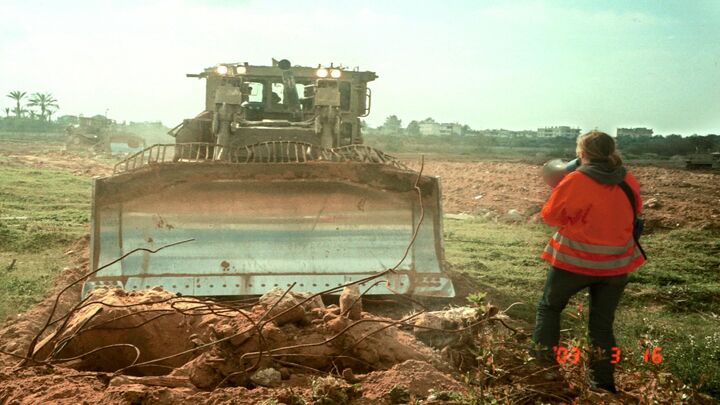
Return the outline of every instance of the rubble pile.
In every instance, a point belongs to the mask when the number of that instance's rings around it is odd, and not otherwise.
[[[310,387],[309,376],[323,376],[335,371],[344,384],[357,384],[368,372],[372,382],[380,378],[377,373],[411,362],[424,365],[424,369],[439,374],[438,368],[447,368],[438,352],[399,327],[396,320],[364,312],[358,288],[347,287],[341,296],[338,305],[325,305],[319,296],[275,289],[262,296],[256,303],[240,305],[233,303],[178,296],[158,288],[140,292],[127,292],[120,289],[98,288],[67,317],[56,322],[57,329],[38,342],[29,364],[38,367],[52,366],[64,370],[60,376],[73,375],[67,369],[97,373],[105,378],[111,390],[102,395],[119,395],[118,391],[140,384],[152,392],[162,387],[187,393],[203,390],[210,391],[239,387],[248,389],[277,388],[302,380]],[[0,392],[11,395],[25,393],[6,386],[0,376]],[[76,383],[97,392],[96,386],[83,377]],[[34,375],[30,380],[42,379],[43,375]],[[458,383],[447,383],[455,389]],[[49,395],[56,396],[55,391],[47,391]],[[179,400],[175,392],[172,400]]]
[[[386,369],[410,359],[440,364],[439,356],[430,348],[415,339],[412,335],[393,326],[393,320],[358,311],[350,310],[343,314],[340,305],[325,306],[319,297],[275,289],[262,296],[256,305],[245,309],[223,303],[176,296],[159,288],[141,292],[126,292],[122,290],[101,288],[94,291],[86,302],[77,310],[60,331],[45,338],[35,350],[35,360],[62,364],[79,370],[112,372],[122,369],[132,375],[155,375],[162,374],[187,375],[197,388],[214,388],[229,376],[234,375],[231,385],[248,385],[251,377],[242,370],[255,370],[299,364],[306,368],[327,371],[336,368],[362,371]]]

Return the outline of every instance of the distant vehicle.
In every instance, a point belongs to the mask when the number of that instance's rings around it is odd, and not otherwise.
[[[711,153],[696,153],[688,155],[686,159],[686,169],[710,169],[714,168],[716,169],[720,168],[720,152],[713,152]]]
[[[76,123],[70,125],[65,129],[66,137],[66,147],[71,150],[86,149],[99,153],[112,153],[116,154],[133,153],[143,150],[146,146],[145,139],[129,132],[122,131],[122,125],[118,125],[115,121],[107,118],[101,115],[97,115],[93,117],[78,117]]]

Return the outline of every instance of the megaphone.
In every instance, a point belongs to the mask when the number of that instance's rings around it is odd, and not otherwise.
[[[568,162],[565,162],[561,159],[553,159],[547,162],[543,166],[542,173],[543,179],[549,186],[554,188],[566,175],[574,171],[579,167],[581,163],[579,158],[577,158]]]

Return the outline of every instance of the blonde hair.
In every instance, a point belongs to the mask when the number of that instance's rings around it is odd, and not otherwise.
[[[614,168],[622,166],[623,162],[616,148],[615,140],[609,135],[603,132],[597,130],[593,130],[578,137],[576,150],[579,156],[581,151],[584,152],[586,159],[592,161],[607,162]]]

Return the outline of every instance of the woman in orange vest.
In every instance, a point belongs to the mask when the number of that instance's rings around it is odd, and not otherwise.
[[[561,313],[572,296],[585,288],[589,288],[589,339],[591,346],[591,383],[597,388],[616,393],[613,368],[618,356],[613,330],[614,314],[628,280],[628,274],[644,262],[644,256],[633,236],[634,221],[642,206],[637,179],[623,167],[612,137],[600,131],[590,131],[577,139],[577,154],[581,163],[578,169],[566,175],[556,186],[541,211],[541,216],[547,224],[559,227],[540,256],[550,264],[543,295],[538,305],[533,339],[536,349],[534,355],[542,362],[556,359],[552,348],[559,346]],[[634,199],[634,211],[630,198],[631,194]]]

